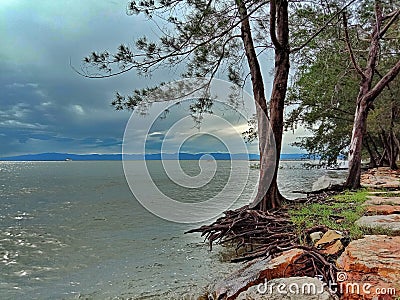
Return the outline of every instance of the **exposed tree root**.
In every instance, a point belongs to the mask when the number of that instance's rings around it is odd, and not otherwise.
[[[290,221],[286,211],[282,209],[277,211],[266,212],[248,209],[248,205],[238,209],[226,211],[225,216],[221,217],[210,225],[205,225],[187,232],[188,233],[200,232],[209,243],[211,251],[213,243],[221,244],[225,244],[237,241],[236,252],[243,247],[245,251],[245,258],[242,260],[250,260],[254,258],[271,254],[270,251],[274,252],[274,247],[287,247],[292,245],[298,241],[294,224]]]
[[[299,234],[295,225],[291,222],[286,208],[264,212],[264,211],[249,209],[249,205],[233,210],[227,210],[224,215],[211,224],[202,226],[185,232],[190,233],[200,232],[208,242],[211,250],[214,243],[226,245],[234,245],[237,256],[230,261],[235,262],[249,261],[261,257],[274,257],[287,250],[295,248],[303,249],[305,253],[295,261],[294,266],[296,275],[303,276],[307,275],[313,277],[319,275],[326,282],[335,282],[336,270],[333,260],[319,252],[316,248],[305,246],[304,242],[309,243],[309,233],[320,231],[325,232],[329,229],[324,226],[318,226],[310,228]],[[320,202],[327,201],[328,197],[339,191],[325,191],[315,194],[308,194],[303,202]]]
[[[294,271],[294,275],[299,276],[306,276],[313,277],[320,276],[322,281],[329,283],[336,283],[336,278],[337,268],[333,260],[331,262],[331,258],[324,255],[320,253],[317,249],[309,247],[303,246],[297,246],[294,248],[300,248],[306,251],[306,252],[296,259],[293,265]]]

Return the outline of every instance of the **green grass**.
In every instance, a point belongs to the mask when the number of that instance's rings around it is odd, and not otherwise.
[[[323,203],[299,204],[289,210],[289,214],[293,223],[297,226],[299,233],[308,228],[319,225],[324,225],[331,229],[338,230],[347,233],[351,239],[357,239],[362,237],[366,233],[363,229],[354,224],[365,212],[365,208],[362,204],[367,200],[368,191],[364,190],[360,190],[356,192],[347,192],[337,195]]]

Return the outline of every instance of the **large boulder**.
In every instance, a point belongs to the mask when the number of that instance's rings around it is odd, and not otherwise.
[[[400,236],[370,235],[361,239],[353,241],[348,245],[343,253],[336,262],[340,271],[338,274],[338,282],[344,294],[343,299],[394,299],[400,295]]]
[[[341,185],[344,183],[344,179],[342,178],[334,178],[330,176],[326,175],[324,175],[320,177],[313,183],[312,187],[312,191],[317,191],[329,188],[337,185]]]

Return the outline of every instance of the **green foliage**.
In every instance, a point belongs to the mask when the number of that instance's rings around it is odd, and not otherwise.
[[[347,75],[348,58],[344,55],[333,52],[333,48],[340,47],[336,44],[333,44],[331,49],[327,49],[324,53],[320,52],[311,66],[303,67],[299,67],[296,83],[289,89],[288,98],[288,103],[294,108],[288,113],[286,124],[286,129],[296,129],[299,124],[303,125],[312,135],[309,137],[305,137],[294,143],[294,145],[307,150],[310,155],[321,155],[321,160],[328,165],[335,165],[338,155],[346,155],[346,148],[349,144],[355,106],[354,101],[357,95],[358,83],[356,77]]]

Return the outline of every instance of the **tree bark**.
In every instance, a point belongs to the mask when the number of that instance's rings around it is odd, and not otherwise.
[[[347,188],[356,189],[360,188],[361,167],[362,151],[362,145],[363,137],[366,132],[366,127],[368,112],[368,106],[366,102],[361,100],[358,105],[356,109],[353,128],[350,148],[349,155],[349,170],[347,179],[345,185]]]
[[[398,149],[396,143],[395,145],[393,134],[394,136],[393,130],[390,130],[389,137],[390,153],[390,160],[389,158],[390,163],[389,167],[393,170],[397,170],[398,168],[396,161],[397,159],[398,153]]]

